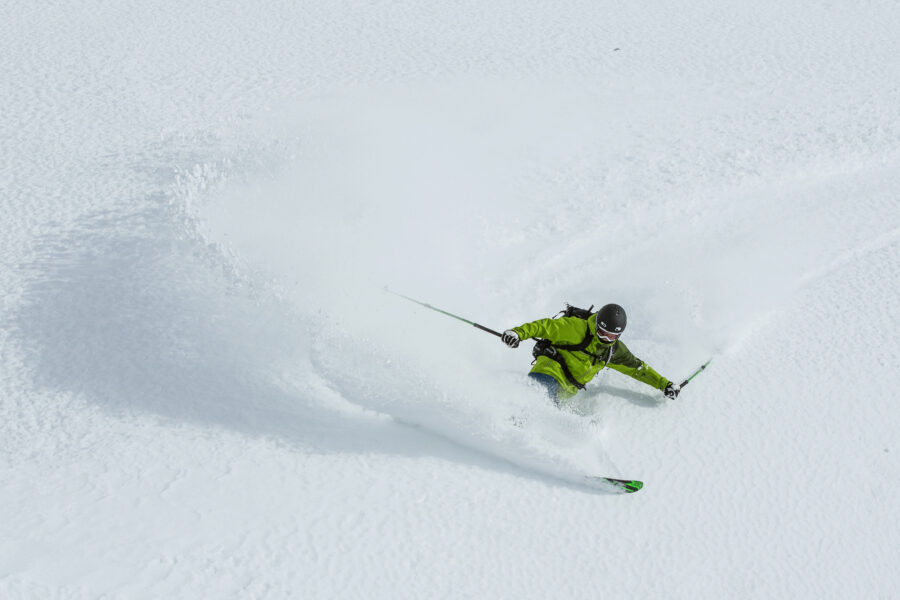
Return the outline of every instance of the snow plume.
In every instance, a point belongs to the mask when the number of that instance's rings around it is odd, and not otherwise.
[[[312,328],[282,332],[299,353],[312,356],[312,370],[298,362],[288,370],[295,381],[323,381],[343,400],[433,432],[462,445],[532,468],[559,474],[613,469],[596,441],[596,427],[568,414],[560,415],[538,391],[525,384],[526,350],[521,350],[515,372],[498,378],[496,366],[486,367],[485,360],[509,361],[498,340],[458,322],[417,307],[382,291],[386,283],[475,319],[513,319],[487,290],[504,275],[499,256],[508,259],[508,234],[525,214],[542,210],[540,202],[525,203],[512,196],[510,184],[536,152],[554,152],[585,133],[544,118],[528,139],[518,134],[523,120],[536,119],[553,99],[537,93],[524,103],[511,91],[460,92],[456,87],[340,97],[312,104],[289,126],[280,123],[281,154],[265,162],[279,166],[274,170],[231,178],[235,182],[198,202],[205,239],[231,257],[242,275],[269,288]],[[521,428],[523,414],[536,410],[542,417]]]

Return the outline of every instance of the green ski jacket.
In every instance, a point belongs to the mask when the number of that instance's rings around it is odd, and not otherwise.
[[[575,345],[583,342],[588,332],[591,332],[591,342],[584,351],[571,351],[560,349],[559,352],[576,381],[583,385],[589,382],[602,370],[606,367],[616,370],[659,390],[664,390],[669,381],[640,359],[634,356],[620,339],[610,343],[599,340],[595,334],[596,312],[586,320],[576,317],[548,318],[535,321],[512,328],[522,340],[533,338],[543,338],[560,345]],[[540,373],[552,376],[560,385],[561,397],[572,397],[579,391],[567,378],[558,362],[546,356],[539,356],[531,370],[532,373]]]

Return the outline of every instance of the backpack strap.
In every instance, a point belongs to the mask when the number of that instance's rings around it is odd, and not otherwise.
[[[581,343],[568,345],[558,344],[552,344],[557,348],[561,350],[574,351],[585,351],[586,349],[591,343],[593,335],[591,331],[588,325],[586,334],[584,338]]]
[[[553,343],[549,340],[539,338],[534,346],[533,353],[535,360],[540,356],[544,356],[557,362],[560,366],[567,380],[578,389],[583,389],[586,387],[576,380],[559,351],[564,350],[572,352],[580,351],[592,357],[594,363],[603,360],[603,357],[586,351],[593,338],[593,333],[586,320],[587,331],[584,339],[580,343],[567,345]],[[610,345],[609,351],[604,364],[608,365],[613,356],[616,343]]]
[[[553,344],[550,340],[542,339],[538,339],[533,350],[533,355],[536,359],[540,356],[545,356],[557,362],[560,366],[567,380],[578,389],[583,389],[586,387],[575,379],[559,350],[573,351],[581,351],[591,355],[598,359],[595,355],[586,352],[586,349],[590,344],[592,340],[592,333],[589,326],[587,326],[587,332],[581,343],[565,345],[561,344]]]
[[[567,380],[578,389],[583,389],[586,387],[576,380],[558,349],[549,340],[543,339],[538,339],[533,349],[533,355],[536,361],[538,357],[543,356],[555,361],[559,364]]]

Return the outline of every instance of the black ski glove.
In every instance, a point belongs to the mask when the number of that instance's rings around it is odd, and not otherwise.
[[[680,392],[680,386],[670,381],[669,381],[663,392],[666,398],[671,399],[676,399]]]
[[[508,347],[513,348],[517,348],[520,342],[520,338],[516,332],[512,330],[506,330],[501,337],[501,339]]]

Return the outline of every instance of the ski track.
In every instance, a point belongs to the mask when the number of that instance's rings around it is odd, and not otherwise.
[[[900,280],[900,113],[898,15],[892,2],[642,6],[570,2],[547,9],[510,3],[289,3],[79,4],[0,6],[0,378],[0,595],[4,598],[544,598],[617,597],[672,598],[889,598],[897,590],[900,535],[893,508],[900,478],[895,434]],[[500,330],[575,305],[620,301],[629,309],[629,348],[674,380],[713,356],[713,363],[675,402],[608,370],[565,411],[556,411],[524,379],[531,354],[381,292],[385,284]],[[643,479],[647,486],[635,495],[598,494],[576,483],[580,473]]]

